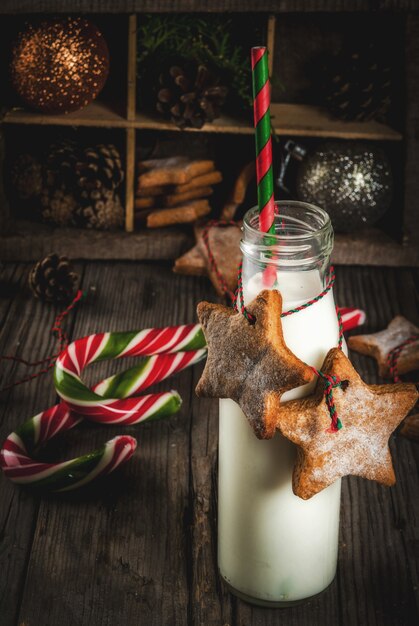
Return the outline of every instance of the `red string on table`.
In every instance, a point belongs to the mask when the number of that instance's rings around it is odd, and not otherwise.
[[[12,383],[7,383],[4,387],[0,388],[0,393],[22,384],[30,381],[48,372],[54,366],[55,362],[59,355],[69,342],[68,336],[61,326],[64,319],[84,296],[82,291],[78,290],[71,303],[62,311],[56,316],[51,332],[56,334],[58,342],[58,352],[43,359],[36,361],[31,361],[18,357],[10,355],[0,355],[0,360],[15,362],[30,367],[34,367],[48,363],[46,367],[24,378]]]

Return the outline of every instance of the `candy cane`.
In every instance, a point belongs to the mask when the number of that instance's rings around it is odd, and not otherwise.
[[[150,329],[138,332],[96,334],[73,342],[61,354],[56,362],[55,377],[58,392],[65,401],[52,407],[30,419],[8,437],[0,452],[0,464],[6,476],[15,482],[37,486],[55,491],[64,491],[77,488],[100,476],[108,474],[131,457],[136,447],[136,440],[128,436],[119,436],[107,442],[100,448],[83,456],[62,463],[46,464],[32,458],[40,446],[59,433],[70,429],[80,422],[84,416],[100,423],[116,423],[133,424],[174,414],[181,407],[181,398],[176,391],[156,393],[134,398],[130,396],[201,360],[206,354],[204,337],[199,324],[158,329]],[[82,381],[80,376],[84,368],[91,363],[106,359],[150,355],[140,364],[122,373],[108,378],[89,389]]]
[[[180,405],[177,392],[139,397],[128,397],[201,360],[206,355],[205,340],[199,324],[189,325],[159,329],[149,329],[136,333],[111,333],[90,336],[73,342],[63,351],[57,360],[54,373],[55,386],[58,394],[72,410],[100,423],[120,423],[131,424],[153,417],[169,415],[177,411]],[[104,381],[91,390],[81,381],[80,374],[87,365],[106,359],[113,359],[130,356],[143,356],[151,354],[155,356],[145,360],[142,364]]]
[[[70,429],[82,421],[81,417],[76,416],[66,407],[64,403],[60,403],[37,415],[26,422],[7,438],[0,453],[0,463],[6,476],[14,482],[21,484],[29,484],[44,488],[49,488],[55,491],[65,491],[79,487],[104,474],[108,474],[132,456],[136,448],[137,442],[132,436],[119,436],[107,442],[100,448],[83,456],[68,461],[53,464],[38,462],[31,457],[40,446],[59,433]]]
[[[37,461],[33,457],[41,446],[58,434],[74,427],[83,420],[83,416],[100,423],[115,423],[132,424],[175,414],[181,405],[181,398],[176,391],[156,393],[134,398],[131,396],[201,360],[206,355],[205,340],[199,324],[158,329],[149,329],[132,333],[109,333],[92,335],[73,342],[62,352],[56,363],[55,378],[58,393],[64,401],[40,413],[26,422],[7,438],[0,452],[0,465],[8,478],[17,483],[31,485],[58,491],[74,489],[110,472],[131,458],[136,448],[136,440],[129,436],[118,436],[92,452],[65,462],[52,464]],[[80,378],[82,371],[91,363],[125,356],[147,356],[141,364],[104,380],[89,389]],[[350,324],[358,324],[364,321],[363,311],[347,309],[342,311]]]
[[[363,310],[355,308],[343,307],[339,307],[339,311],[342,319],[343,329],[345,332],[353,329],[359,326],[364,324],[366,320],[366,314]]]

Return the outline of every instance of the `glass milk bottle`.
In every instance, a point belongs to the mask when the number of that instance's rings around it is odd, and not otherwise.
[[[238,405],[230,399],[220,399],[219,447],[218,562],[221,575],[233,593],[254,604],[269,606],[287,606],[320,593],[331,583],[335,575],[337,562],[340,498],[340,480],[305,502],[292,493],[292,473],[296,450],[295,445],[278,433],[270,440],[257,439]],[[333,244],[333,231],[328,214],[316,206],[299,202],[285,201],[276,203],[279,214],[275,217],[276,234],[268,237],[258,230],[258,209],[252,209],[245,216],[241,246],[243,257],[243,288],[245,303],[249,303],[265,287],[263,279],[263,269],[269,262],[277,269],[277,287],[282,294],[284,311],[293,309],[317,296],[325,287]],[[322,299],[303,310],[282,318],[283,333],[288,347],[305,363],[320,368],[327,351],[338,344],[338,325],[332,289]],[[316,381],[283,394],[282,399],[287,400],[308,395]]]

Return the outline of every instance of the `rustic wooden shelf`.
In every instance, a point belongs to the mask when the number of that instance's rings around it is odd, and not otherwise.
[[[272,124],[278,136],[296,136],[374,140],[397,141],[402,140],[402,134],[388,126],[375,121],[365,122],[347,122],[333,118],[322,108],[309,105],[275,103],[271,104],[271,114]],[[184,129],[189,132],[204,132],[242,134],[254,134],[254,129],[250,122],[244,119],[236,118],[227,115],[223,115],[212,123],[204,125],[202,129]],[[169,121],[162,121],[160,117],[138,112],[134,124],[136,128],[175,131],[180,131],[177,127]]]
[[[50,115],[29,111],[19,108],[9,110],[4,116],[3,123],[10,124],[53,125],[68,126],[98,127],[123,128],[127,128],[127,121],[125,117],[119,113],[111,106],[100,101],[94,101],[82,110],[71,113],[58,115]]]
[[[193,243],[192,233],[180,228],[171,228],[159,229],[158,233],[154,230],[142,230],[130,233],[122,231],[100,231],[67,227],[59,227],[23,220],[16,220],[7,234],[2,234],[0,242],[0,260],[9,261],[34,261],[53,251],[66,255],[73,259],[112,260],[116,259],[131,260],[170,260],[176,258],[185,252]]]
[[[137,15],[127,15],[127,76],[126,89],[121,96],[121,106],[101,101],[94,102],[84,109],[67,115],[46,115],[17,108],[6,112],[2,123],[21,125],[41,125],[121,129],[125,137],[125,231],[134,231],[134,194],[136,155],[136,144],[141,141],[141,130],[180,132],[175,125],[158,117],[138,111],[136,106],[137,80],[136,73]],[[161,259],[176,258],[188,237],[179,230],[175,236],[169,230],[161,243],[155,233],[139,232],[130,237],[123,233],[98,233],[68,229],[52,229],[42,226],[38,229],[30,226],[22,230],[20,225],[14,236],[2,236],[0,240],[0,255],[5,258],[35,258],[41,255],[40,250],[65,249],[73,256],[76,248],[81,258],[109,258]],[[348,122],[334,119],[322,108],[305,104],[273,103],[271,107],[272,124],[278,137],[286,136],[399,142],[404,139],[406,156],[405,179],[406,183],[404,231],[413,241],[417,234],[417,213],[414,209],[417,183],[416,152],[413,133],[401,132],[378,122]],[[407,247],[399,245],[378,230],[374,229],[350,236],[336,236],[335,263],[363,263],[391,265],[419,265],[418,254],[413,243]],[[186,132],[196,132],[251,136],[254,132],[250,119],[224,115],[211,124],[207,124],[201,129],[187,129]],[[413,90],[419,82],[416,76],[416,65],[412,61],[408,80],[409,96],[408,118],[414,121],[417,117]],[[272,65],[274,54],[275,15],[269,15],[267,22],[267,41]],[[419,21],[408,16],[406,28],[409,42],[417,41]],[[406,51],[407,67],[415,56],[415,49]]]
[[[402,140],[402,134],[388,126],[375,121],[361,122],[344,121],[334,118],[325,110],[319,107],[302,104],[284,104],[272,103],[271,108],[271,117],[273,126],[279,135],[293,135],[313,137],[330,137],[348,139],[398,141]]]
[[[0,249],[0,261],[37,260],[54,250],[67,255],[74,259],[112,260],[174,260],[192,246],[194,242],[191,230],[181,226],[154,230],[141,230],[131,233],[120,231],[109,232],[86,229],[55,227],[50,225],[21,220],[17,220],[8,234],[2,235]],[[378,229],[372,228],[357,233],[336,235],[333,259],[334,264],[351,265],[419,266],[419,250],[416,246],[400,245]]]
[[[272,124],[278,136],[296,136],[374,140],[398,141],[402,140],[402,134],[388,126],[375,121],[365,122],[348,122],[334,119],[323,109],[310,105],[273,103],[271,107]],[[152,115],[137,112],[132,119],[128,119],[115,111],[115,109],[105,103],[96,101],[80,111],[64,115],[47,115],[15,108],[6,113],[3,123],[12,124],[20,124],[78,126],[149,129],[180,132],[180,129],[171,122]],[[204,125],[202,129],[184,129],[188,132],[199,132],[245,134],[253,134],[254,130],[250,122],[244,119],[223,115],[212,123]]]

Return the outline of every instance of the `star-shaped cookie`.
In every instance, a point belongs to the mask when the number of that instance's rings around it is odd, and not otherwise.
[[[204,371],[196,389],[197,396],[231,398],[238,403],[249,421],[258,438],[271,438],[275,432],[276,416],[274,410],[281,396],[284,392],[309,382],[313,379],[313,371],[293,354],[285,344],[280,317],[282,309],[282,299],[280,293],[274,290],[264,290],[245,308],[255,319],[255,323],[250,323],[243,314],[221,305],[202,302],[198,305],[198,315],[208,346],[208,356]]]
[[[389,376],[390,372],[387,360],[388,354],[395,348],[399,346],[412,335],[419,333],[419,328],[402,316],[398,315],[393,319],[385,330],[373,334],[359,335],[349,338],[348,344],[351,349],[362,354],[373,357],[377,361],[380,376],[385,377]],[[419,340],[405,347],[400,354],[398,361],[397,367],[399,374],[404,374],[419,368]]]
[[[241,225],[239,221],[236,225],[214,226],[208,229],[208,242],[210,250],[219,272],[223,277],[229,290],[234,292],[237,285],[237,274],[241,259],[240,241],[242,236]],[[223,296],[224,292],[219,278],[210,261],[207,248],[202,237],[207,224],[203,222],[197,222],[194,227],[196,242],[195,246],[176,260],[172,270],[176,273],[195,275],[207,275],[210,279],[219,295]]]
[[[277,426],[283,435],[298,445],[298,454],[293,476],[293,490],[296,495],[307,500],[344,475],[356,475],[388,485],[394,484],[395,477],[388,443],[389,437],[417,401],[418,393],[414,384],[368,385],[364,383],[344,353],[338,348],[333,348],[328,353],[321,369],[323,373],[336,376],[346,384],[332,391],[338,415],[343,427],[335,433],[329,431],[331,420],[324,396],[324,381],[320,377],[312,396],[279,404],[276,408]]]

